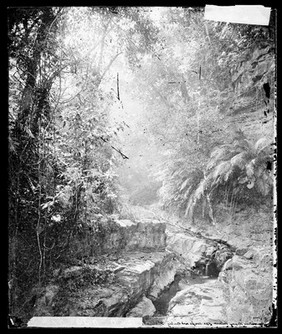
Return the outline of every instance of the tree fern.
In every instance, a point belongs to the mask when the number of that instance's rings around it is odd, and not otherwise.
[[[243,133],[239,133],[232,144],[227,144],[216,147],[212,152],[205,171],[206,175],[199,183],[197,187],[191,194],[186,206],[185,215],[192,220],[195,206],[202,196],[210,196],[213,191],[221,185],[226,185],[228,181],[233,180],[233,192],[239,187],[245,187],[251,189],[255,187],[258,192],[264,196],[268,195],[272,188],[272,174],[267,168],[266,163],[272,161],[272,150],[271,141],[266,138],[261,138],[257,141],[254,144],[246,139]],[[209,201],[210,209],[212,212],[211,201]]]
[[[180,212],[187,201],[188,198],[190,198],[191,194],[197,187],[199,183],[203,176],[203,172],[199,169],[189,170],[186,164],[182,164],[182,166],[174,165],[173,171],[169,173],[169,169],[166,170],[166,175],[163,179],[163,185],[159,192],[160,197],[164,207],[167,208],[177,207]]]

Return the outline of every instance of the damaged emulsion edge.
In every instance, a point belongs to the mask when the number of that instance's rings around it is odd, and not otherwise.
[[[275,75],[274,100],[273,108],[274,118],[273,126],[274,138],[273,145],[274,149],[273,160],[274,180],[273,195],[273,218],[274,222],[273,227],[273,293],[272,312],[273,312],[272,316],[274,319],[277,312],[277,253],[278,249],[277,228],[277,188],[277,84],[276,86],[277,78],[277,55],[275,55]],[[276,12],[274,12],[275,18],[275,32],[277,31],[277,25]],[[277,35],[275,34],[275,44],[277,44]]]
[[[205,14],[204,19],[208,20],[225,22],[230,23],[234,23],[269,26],[271,8],[260,5],[245,5],[225,6],[205,5]],[[277,117],[277,97],[276,84],[274,90],[274,124],[273,128],[274,132],[274,140],[273,144],[274,148],[273,164],[274,176],[273,199],[273,218],[274,222],[273,227],[273,288],[272,317],[274,318],[277,311],[277,240],[277,196],[276,192],[277,186],[277,151],[276,147],[277,143],[276,141]],[[277,58],[276,60],[276,71],[277,69]],[[275,32],[277,28],[275,25]]]

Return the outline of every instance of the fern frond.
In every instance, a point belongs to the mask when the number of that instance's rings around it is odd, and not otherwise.
[[[187,203],[186,208],[184,215],[184,216],[189,218],[191,221],[193,217],[194,206],[195,207],[194,199],[193,195],[192,195]]]
[[[265,170],[265,168],[261,163],[260,167],[259,165],[257,169],[256,167],[255,174],[256,178],[258,178],[262,176]]]
[[[233,172],[233,168],[231,167],[223,176],[224,183],[225,182],[227,182],[229,178],[232,174]]]
[[[261,178],[256,181],[256,185],[258,189],[260,192],[261,193],[265,196],[268,194],[271,188],[271,186]]]
[[[181,185],[179,191],[182,191],[188,184],[190,180],[191,182],[190,178],[187,178]]]
[[[175,171],[174,169],[170,175],[172,177],[174,177],[182,175],[185,171],[185,169],[183,168],[176,168]]]
[[[192,188],[192,186],[191,184],[185,192],[183,196],[186,200],[187,199],[190,192]]]
[[[246,174],[248,177],[249,178],[253,177],[253,176],[255,172],[255,159],[253,159],[246,165],[245,169],[246,167]]]
[[[263,151],[271,145],[271,141],[268,139],[264,137],[261,138],[256,142],[254,146],[256,153],[257,154],[258,154]]]
[[[225,174],[229,172],[230,168],[232,171],[232,165],[230,161],[223,161],[217,166],[212,174],[213,183],[211,184],[215,185],[219,183],[220,183],[221,179],[225,176]]]
[[[242,152],[237,154],[232,158],[231,158],[230,162],[232,166],[237,166],[242,170],[244,169],[246,164],[248,160],[249,154],[249,153],[244,151]]]
[[[222,160],[227,160],[229,157],[231,149],[230,145],[224,145],[220,147],[217,147],[212,151],[209,162],[207,166],[207,170],[209,170],[216,166],[219,161]]]
[[[249,151],[253,149],[253,144],[248,140],[244,138],[240,139],[235,139],[233,142],[233,149],[235,149],[237,151]]]
[[[201,198],[202,194],[203,195],[206,188],[206,181],[204,178],[200,183],[196,190],[195,191],[193,196],[196,201]]]
[[[192,193],[187,204],[184,216],[188,216],[188,218],[192,218],[193,214],[194,208],[197,202],[201,197],[203,195],[206,188],[206,180],[204,179],[202,179],[195,191]]]

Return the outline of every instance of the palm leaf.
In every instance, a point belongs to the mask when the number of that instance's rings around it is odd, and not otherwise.
[[[211,190],[211,188],[213,185],[213,181],[214,181],[213,177],[213,173],[208,174],[205,178],[205,190]]]
[[[232,174],[233,172],[233,167],[232,169],[233,165],[225,174],[224,176],[223,174],[223,178],[224,182],[227,182],[229,178]]]
[[[200,199],[204,192],[206,187],[205,188],[206,184],[206,180],[202,180],[197,188],[194,193],[194,197],[196,201],[199,199]]]
[[[241,151],[248,151],[252,150],[253,146],[251,142],[244,138],[242,139],[236,139],[233,141],[233,145],[234,149],[238,151],[238,150]]]
[[[188,188],[185,192],[183,196],[184,198],[188,198],[188,196],[191,190],[192,186],[193,185],[189,186]]]
[[[261,178],[257,180],[256,185],[259,191],[259,192],[263,194],[265,191],[265,190],[264,182]]]
[[[263,196],[266,196],[270,191],[272,187],[272,185],[268,182],[264,180],[261,178],[257,180],[256,185],[258,189]]]
[[[218,184],[225,175],[225,174],[229,172],[230,168],[232,171],[232,166],[230,161],[223,161],[217,166],[212,174],[213,183],[211,184],[215,185]]]
[[[170,176],[172,177],[179,176],[179,175],[184,174],[182,173],[186,170],[182,168],[175,168],[177,169],[173,170]]]
[[[190,178],[187,178],[181,185],[179,190],[182,191],[188,184],[190,180]]]
[[[196,203],[194,203],[189,200],[187,205],[186,208],[184,216],[189,218],[191,221],[193,217],[194,208]]]
[[[235,155],[235,156],[231,158],[230,162],[232,166],[238,166],[241,170],[244,169],[247,162],[247,157],[248,159],[249,153],[244,151],[240,153]]]
[[[204,195],[205,193],[208,189],[211,191],[212,181],[213,181],[212,176],[210,173],[208,176],[201,180],[201,181],[195,191],[191,194],[188,202],[186,207],[185,216],[189,218],[190,219],[194,218],[193,217],[194,210],[197,203]],[[203,205],[206,205],[204,202]]]
[[[229,144],[225,144],[227,145],[216,146],[212,151],[210,155],[210,158],[214,159],[218,159],[216,158],[223,153],[225,153],[229,148],[230,150],[230,146]]]
[[[210,159],[207,165],[207,170],[212,169],[213,167],[217,165],[218,161],[222,160],[226,160],[229,159],[231,149],[230,145],[224,145],[220,147],[217,147],[213,150],[211,154]]]
[[[252,159],[246,166],[246,173],[248,177],[249,178],[250,178],[254,175],[255,171],[255,159]]]
[[[191,218],[193,217],[190,215],[193,215],[194,208],[197,202],[201,197],[203,195],[206,188],[206,179],[202,179],[195,191],[192,193],[190,197],[186,207],[185,216],[189,215],[187,216]]]
[[[265,170],[265,167],[262,163],[260,166],[259,165],[257,169],[256,167],[255,174],[256,178],[257,178],[261,177]]]

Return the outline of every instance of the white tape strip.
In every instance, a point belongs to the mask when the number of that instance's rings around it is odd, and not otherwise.
[[[135,328],[142,327],[142,318],[110,317],[32,317],[28,323],[28,327],[51,328],[112,328]]]
[[[205,10],[204,19],[208,20],[225,22],[246,24],[257,25],[263,25],[265,26],[269,25],[271,7],[265,7],[261,5],[246,5],[224,6],[206,5]]]

